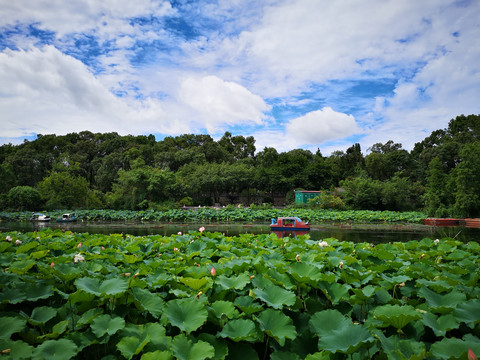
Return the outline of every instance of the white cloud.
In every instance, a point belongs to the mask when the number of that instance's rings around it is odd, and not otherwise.
[[[205,76],[200,78],[188,78],[182,81],[179,92],[179,97],[182,102],[190,107],[202,117],[204,125],[209,132],[215,132],[220,128],[225,128],[225,125],[237,125],[246,123],[261,124],[264,113],[270,107],[257,95],[253,94],[245,88],[233,82],[225,81],[215,76]]]
[[[298,144],[321,144],[328,141],[349,136],[356,133],[360,130],[357,125],[353,116],[337,112],[328,106],[320,110],[313,111],[303,116],[290,120],[286,126],[286,133]]]
[[[9,85],[0,89],[0,108],[2,112],[1,134],[6,137],[28,136],[34,133],[51,133],[62,134],[81,131],[86,129],[97,132],[116,131],[125,134],[147,132],[152,128],[168,132],[172,125],[161,123],[162,119],[167,118],[159,102],[151,99],[145,102],[135,102],[116,97],[94,77],[83,63],[62,53],[51,45],[40,49],[36,48],[26,51],[22,50],[16,51],[6,50],[0,54],[0,83]]]
[[[95,31],[97,36],[108,38],[119,33],[134,33],[133,26],[126,19],[142,16],[162,16],[169,13],[174,13],[168,1],[138,0],[134,1],[126,0],[107,0],[99,1],[77,0],[73,1],[53,0],[38,0],[34,1],[24,0],[15,0],[17,1],[4,2],[0,8],[0,26],[15,25],[19,23],[34,23],[41,29],[55,32],[58,37],[73,33]]]

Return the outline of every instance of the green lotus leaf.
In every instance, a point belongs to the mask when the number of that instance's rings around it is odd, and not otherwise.
[[[40,306],[42,307],[37,307],[33,310],[31,315],[29,319],[29,322],[33,325],[37,325],[44,324],[51,319],[57,315],[57,310],[51,307],[45,306]]]
[[[219,300],[210,305],[210,310],[211,308],[212,312],[217,319],[221,319],[223,317],[230,319],[234,317],[238,314],[238,312],[232,302]]]
[[[188,333],[194,331],[204,324],[208,315],[207,311],[202,303],[195,298],[187,298],[183,299],[177,299],[169,301],[166,305],[164,313],[169,322],[173,325]]]
[[[140,308],[145,310],[152,314],[155,318],[159,318],[163,312],[165,304],[164,302],[158,295],[147,290],[136,287],[132,289],[132,293]]]
[[[452,313],[437,317],[435,314],[428,312],[424,314],[422,320],[423,324],[431,328],[437,336],[445,336],[446,332],[453,329],[457,329],[459,326],[459,324]]]
[[[480,339],[469,334],[466,334],[463,339],[453,338],[445,338],[438,342],[433,343],[430,348],[430,352],[435,359],[467,359],[467,353],[469,348],[476,354],[480,354]]]
[[[365,326],[361,325],[355,325],[337,310],[326,310],[314,314],[310,320],[309,324],[313,332],[319,336],[318,346],[320,350],[325,350],[334,353],[339,352],[349,354],[354,352],[363,345],[368,346],[369,343],[374,342],[374,339]]]
[[[23,259],[25,260],[13,261],[9,267],[9,271],[13,273],[21,275],[26,274],[29,270],[31,268],[36,264],[35,260],[29,259]]]
[[[296,354],[291,352],[277,351],[275,352],[273,352],[270,357],[270,360],[301,360],[301,358]]]
[[[206,289],[210,288],[213,281],[210,279],[205,277],[201,278],[182,277],[181,279],[180,277],[180,282],[186,285],[196,291],[200,290],[202,288]]]
[[[0,294],[0,303],[4,302],[12,304],[15,304],[23,302],[26,298],[26,294],[23,290],[19,289],[4,288]]]
[[[296,301],[296,295],[292,292],[275,285],[268,285],[263,289],[258,288],[253,290],[255,296],[263,301],[268,305],[276,309],[282,309],[283,305],[290,306],[294,305]]]
[[[473,329],[480,321],[480,300],[474,299],[475,300],[470,300],[463,303],[458,304],[453,313],[454,317],[460,322],[464,322],[468,326]]]
[[[244,341],[254,342],[258,340],[261,335],[257,329],[254,322],[249,319],[235,319],[237,320],[232,320],[226,323],[221,332],[218,333],[218,336],[225,338],[229,338],[235,342]]]
[[[5,339],[3,340],[9,339],[12,334],[19,332],[23,330],[26,324],[26,319],[24,319],[16,317],[0,317],[0,323],[2,324],[0,327],[0,339]]]
[[[349,297],[349,292],[350,286],[345,284],[333,283],[320,283],[319,286],[322,290],[327,298],[334,304],[338,304],[342,300],[347,300]]]
[[[148,343],[149,343],[150,339],[148,336],[136,337],[138,336],[125,336],[120,339],[116,346],[117,348],[122,354],[125,358],[130,359],[135,355],[139,354]]]
[[[103,313],[103,309],[99,308],[93,308],[83,313],[77,321],[76,325],[79,326],[90,324],[96,316],[101,314]]]
[[[423,279],[418,279],[417,278],[416,283],[418,287],[422,286],[426,286],[438,293],[444,292],[446,291],[450,291],[453,289],[453,285],[452,285],[448,282],[445,280],[441,280],[439,279],[434,281]]]
[[[422,315],[418,312],[410,305],[384,305],[375,308],[375,309],[372,313],[374,318],[382,322],[382,327],[392,326],[398,329],[402,328],[412,321],[417,320],[422,318]]]
[[[200,341],[195,342],[195,343],[184,335],[180,334],[174,338],[171,345],[171,349],[176,358],[180,360],[202,360],[213,357],[215,353],[215,349],[208,342]]]
[[[223,275],[218,276],[215,280],[215,283],[219,285],[226,290],[242,290],[250,281],[250,279],[248,275],[244,273],[241,274],[237,276],[232,276],[228,277]]]
[[[156,350],[158,351],[149,352],[142,354],[140,360],[173,360],[174,358],[173,354],[169,351],[164,351]]]
[[[465,293],[455,290],[449,293],[445,294],[439,294],[431,290],[426,287],[422,287],[418,292],[418,296],[426,299],[428,306],[435,312],[443,314],[447,313],[453,310],[457,305],[466,301],[466,297]]]
[[[425,359],[426,353],[425,344],[412,340],[403,340],[396,336],[385,337],[380,330],[379,332],[378,330],[377,335],[380,340],[382,347],[383,351],[385,352],[389,359],[397,360],[420,360]]]
[[[219,338],[214,335],[206,333],[203,333],[198,336],[198,339],[206,342],[213,346],[215,353],[213,357],[210,359],[215,360],[221,360],[225,359],[228,354],[228,348],[227,341]]]
[[[305,357],[305,360],[330,360],[331,358],[330,353],[321,351],[323,352],[317,352],[313,354],[310,354]]]
[[[38,244],[38,242],[29,242],[20,246],[16,249],[16,253],[19,254],[26,253],[30,251],[32,249],[36,248]]]
[[[252,297],[248,296],[241,296],[236,298],[234,304],[243,312],[248,315],[258,312],[262,310],[263,310],[263,306],[260,304],[256,303],[254,299]]]
[[[319,281],[322,277],[322,273],[320,269],[314,265],[301,262],[296,262],[291,264],[290,269],[291,274],[297,281],[302,282],[306,282],[310,283]]]
[[[289,290],[293,290],[296,286],[293,282],[292,278],[287,274],[286,273],[282,273],[274,269],[270,269],[272,270],[269,270],[266,276],[267,277],[275,284],[279,285]]]
[[[75,284],[79,290],[83,290],[87,293],[93,294],[99,297],[103,295],[117,295],[125,292],[128,288],[128,282],[126,279],[116,278],[109,279],[102,282],[96,278],[83,277],[85,278],[79,278],[75,280]]]
[[[54,295],[54,291],[53,286],[48,284],[44,284],[43,282],[37,282],[33,284],[29,284],[25,283],[23,285],[26,297],[26,300],[31,301],[36,301],[42,299],[46,299]]]
[[[34,348],[28,344],[20,340],[12,341],[14,340],[8,340],[0,342],[0,348],[5,349],[9,349],[10,351],[9,353],[10,357],[4,357],[7,359],[32,359],[32,356]]]
[[[111,335],[115,334],[119,330],[125,328],[125,320],[117,316],[112,317],[106,314],[104,315],[100,315],[94,318],[90,326],[93,332],[97,337],[101,337],[104,335]]]
[[[59,277],[61,279],[65,281],[70,281],[80,276],[81,276],[82,271],[76,266],[72,263],[60,263],[55,265],[53,269],[53,273]]]
[[[267,335],[273,338],[283,347],[286,339],[296,339],[297,333],[294,325],[292,319],[285,315],[280,311],[271,309],[267,309],[258,316],[258,320],[261,328]]]
[[[61,339],[57,340],[48,340],[43,343],[34,349],[32,359],[37,360],[43,360],[47,359],[58,360],[68,360],[72,358],[76,355],[78,351],[78,347],[73,341],[66,339]]]

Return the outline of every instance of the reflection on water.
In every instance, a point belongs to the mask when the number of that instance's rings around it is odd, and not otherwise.
[[[471,241],[480,241],[480,229],[461,227],[451,227],[445,228],[411,224],[405,225],[397,224],[393,225],[385,224],[374,225],[368,224],[326,224],[322,225],[312,225],[311,231],[307,232],[312,240],[320,240],[328,238],[335,238],[341,241],[362,242],[380,243],[400,241],[420,240],[427,237],[432,239],[450,237],[466,242]],[[117,233],[130,234],[135,236],[158,235],[167,236],[181,232],[198,231],[199,227],[204,226],[208,232],[220,232],[227,236],[235,236],[243,233],[262,234],[270,233],[269,225],[219,224],[173,224],[151,223],[120,223],[110,222],[106,223],[98,222],[57,223],[5,222],[0,222],[0,232],[17,231],[28,232],[38,230],[47,227],[54,229],[62,229],[80,233],[99,233],[106,234]],[[303,235],[296,232],[283,233],[279,232],[278,237],[294,236]]]

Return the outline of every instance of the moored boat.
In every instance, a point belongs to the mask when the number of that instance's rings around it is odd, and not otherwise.
[[[296,217],[280,217],[276,220],[273,218],[269,228],[273,231],[283,231],[281,230],[290,231],[294,231],[301,230],[306,231],[310,230],[310,226],[307,222],[303,222],[300,218]]]
[[[57,217],[56,221],[59,222],[76,222],[77,220],[77,219],[74,214],[69,213],[65,213],[58,217]]]
[[[42,214],[43,213],[32,213],[32,215],[30,219],[30,221],[39,222],[48,222],[51,220],[50,216]]]

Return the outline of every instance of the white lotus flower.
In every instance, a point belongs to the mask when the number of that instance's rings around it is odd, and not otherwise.
[[[85,260],[84,256],[80,254],[76,254],[74,258],[74,263],[81,262],[83,262]]]

